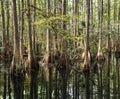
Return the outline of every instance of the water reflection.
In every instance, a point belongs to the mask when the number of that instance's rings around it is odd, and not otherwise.
[[[4,66],[2,63],[0,66],[0,79],[1,77],[0,82],[0,99],[14,99],[14,93],[13,84],[11,80],[11,78],[9,66]],[[62,87],[61,78],[58,72],[57,75],[58,73],[57,78],[56,80],[55,75],[55,71],[53,71],[51,84],[52,88],[51,90],[52,92],[51,91],[52,97],[52,99],[61,99],[61,94],[62,96],[61,89]],[[45,79],[43,70],[41,69],[40,68],[39,73],[37,79],[38,87],[37,91],[38,95],[38,99],[46,99],[47,91],[47,83]],[[73,89],[73,86],[75,90],[75,87],[73,84],[75,84],[72,82],[75,82],[71,80],[73,80],[72,76],[68,81],[67,88],[67,98],[65,99],[75,99],[75,94],[73,93],[75,93]],[[23,93],[24,95],[24,99],[29,99],[30,97],[30,79],[28,75],[26,73],[25,78],[24,85],[24,89]],[[77,92],[78,90],[77,96],[78,94],[77,99],[84,99],[83,95],[84,97],[83,91],[80,92],[78,88]],[[74,94],[74,97],[73,95]],[[55,98],[56,97],[58,98]]]

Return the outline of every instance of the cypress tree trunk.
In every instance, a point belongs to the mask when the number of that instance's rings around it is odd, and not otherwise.
[[[78,17],[77,19],[78,13],[78,0],[73,0],[73,16],[74,14],[73,21],[73,32],[74,34],[72,35],[77,36],[78,36]],[[72,73],[75,75],[73,75],[74,77],[74,91],[73,89],[74,98],[77,99],[78,95],[78,83],[77,72]],[[77,47],[77,42],[74,42],[74,44],[73,47],[74,45],[73,49]],[[78,64],[75,64],[77,69],[78,65]],[[75,54],[78,52],[76,51],[73,53]]]
[[[47,99],[52,99],[52,67],[50,65],[52,61],[52,57],[53,58],[51,54],[50,41],[51,43],[51,36],[49,27],[49,23],[47,23],[46,37],[46,55],[47,59],[46,57],[46,63],[47,67],[45,67],[48,73],[47,74],[49,75],[46,75],[48,79],[47,80]],[[50,0],[46,0],[46,12],[48,19],[50,15],[49,15],[51,10],[50,5]]]
[[[6,34],[5,21],[5,15],[4,6],[4,2],[5,1],[1,0],[1,14],[2,28],[2,36],[3,40],[2,43],[3,49],[2,58],[4,59],[2,59],[5,66],[4,69],[7,69],[5,68],[6,66],[6,62],[5,61],[7,57],[7,52],[6,39]],[[3,99],[6,99],[6,86],[7,82],[5,81],[7,81],[6,76],[7,78],[6,73],[4,70],[4,79],[3,77],[4,81],[3,79],[4,83],[4,88]]]
[[[102,51],[102,46],[101,48],[102,44],[102,27],[103,23],[102,25],[103,21],[103,0],[100,0],[98,4],[99,5],[98,12],[98,26],[99,40],[98,48],[97,59],[98,73],[98,98],[101,99],[103,98],[103,94],[102,89],[103,91],[102,86],[102,66],[104,62],[105,59]]]
[[[28,12],[27,16],[28,22],[28,38],[29,36],[28,41],[28,66],[29,70],[28,70],[30,78],[30,95],[29,99],[37,99],[38,98],[38,94],[37,89],[38,88],[37,85],[38,87],[37,80],[37,79],[39,68],[38,60],[34,57],[34,53],[32,49],[34,45],[32,45],[32,37],[31,22],[31,15],[30,4],[30,0],[27,0],[27,6]]]
[[[2,48],[3,46],[2,59],[4,63],[5,63],[5,62],[7,55],[6,56],[7,52],[6,54],[7,50],[6,47],[7,49],[6,42],[6,33],[5,20],[5,15],[4,2],[6,1],[2,0],[1,1],[1,15],[2,29]]]
[[[110,78],[109,80],[110,74],[110,68],[111,54],[110,41],[110,34],[108,34],[107,39],[107,50],[108,48],[107,55],[107,61],[106,59],[107,65],[107,69],[106,72],[107,70],[106,74],[107,72],[106,76],[107,78],[106,85],[106,99],[110,99]],[[110,0],[108,0],[108,10],[107,8],[108,13],[107,11],[108,15],[107,27],[108,33],[110,30]]]
[[[36,37],[35,38],[36,33],[36,27],[34,23],[32,26],[32,46],[33,44],[32,48],[35,55],[35,49],[36,45],[35,47],[36,43],[35,45]],[[36,7],[35,9],[36,5],[36,0],[33,0],[34,9],[33,10],[32,22],[35,22],[36,20]]]
[[[66,26],[66,22],[63,20],[65,19],[63,19],[66,14],[66,12],[67,0],[62,0],[61,4],[62,2],[61,8],[62,6],[62,14],[61,12],[62,16],[61,28],[64,32],[63,31],[63,36],[61,38],[61,46],[62,44],[61,48],[61,52],[59,58],[60,56],[60,59],[58,63],[59,65],[59,67],[58,67],[61,78],[62,86],[62,97],[61,95],[62,99],[67,99],[67,83],[68,77],[70,70],[70,66],[69,68],[70,64],[68,62],[69,60],[67,54],[67,48],[66,50],[67,46],[67,42],[64,37],[65,36],[67,35],[64,33],[67,28]]]
[[[86,0],[86,33],[85,37],[86,35],[85,40],[85,50],[83,54],[83,62],[84,60],[83,66],[83,70],[85,81],[85,95],[86,99],[90,99],[90,86],[89,82],[90,70],[90,59],[89,44],[89,25],[90,21],[89,23],[90,19],[90,0]]]
[[[117,78],[116,72],[116,68],[117,67],[113,68],[113,76],[114,74],[113,83],[113,99],[115,99],[117,98],[116,95],[117,97],[116,92],[116,84],[117,86],[116,81],[116,76]],[[117,8],[116,4],[116,0],[114,0],[114,12],[113,19],[115,24],[116,18],[116,6]],[[113,28],[115,31],[116,32],[115,26],[113,26]],[[115,36],[114,40],[116,38]],[[114,62],[114,57],[113,60]]]
[[[10,39],[9,34],[10,22],[10,18],[9,5],[9,0],[7,0],[6,4],[7,10],[6,12],[7,16],[7,20],[6,29],[6,45],[7,53],[6,51],[7,55],[7,62],[10,63],[11,61],[11,56],[10,58],[11,55],[10,50],[9,46],[10,48],[9,43],[9,37]]]
[[[22,65],[23,63],[23,54],[26,54],[24,53],[23,52],[23,39],[24,25],[24,10],[23,12],[24,8],[24,0],[21,0],[21,5],[22,9],[20,10],[22,10],[21,15],[21,21],[20,19],[21,23],[20,34],[20,59]]]
[[[20,59],[19,55],[20,57],[19,48],[19,35],[18,28],[17,13],[17,9],[16,0],[12,0],[12,4],[13,18],[13,32],[14,30],[13,34],[13,38],[14,44],[13,48],[14,46],[13,57],[11,71],[11,78],[13,85],[14,95],[14,99],[24,99],[23,94],[24,85],[23,87],[24,83],[23,85],[24,82],[25,77],[24,79],[25,76],[24,70],[22,66],[22,64],[21,66],[19,61]]]

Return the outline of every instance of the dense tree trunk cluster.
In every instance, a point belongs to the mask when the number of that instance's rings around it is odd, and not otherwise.
[[[55,0],[0,0],[0,61],[0,76],[3,77],[0,81],[0,98],[5,99],[112,99],[120,99],[120,67],[119,69],[120,61],[120,0]]]

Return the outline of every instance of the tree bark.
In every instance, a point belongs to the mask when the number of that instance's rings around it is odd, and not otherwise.
[[[6,34],[5,21],[5,13],[4,6],[4,2],[5,1],[1,0],[1,15],[2,29],[2,40],[3,38],[2,42],[3,52],[2,51],[3,62],[5,62],[6,54]]]
[[[32,47],[33,51],[34,52],[35,52],[35,47],[36,43],[35,45],[36,38],[35,40],[36,31],[36,27],[34,23],[32,26],[32,41],[33,49]],[[34,7],[32,19],[32,22],[35,22],[36,20],[36,7],[35,9],[36,5],[36,0],[34,0],[33,3]],[[35,54],[36,53],[34,53],[34,54]]]
[[[84,55],[85,54],[84,58],[84,62],[83,66],[84,64],[84,69],[85,83],[85,91],[86,99],[90,99],[90,92],[89,85],[90,87],[89,82],[90,69],[89,71],[90,67],[89,69],[90,65],[90,58],[89,53],[90,55],[89,50],[89,25],[90,21],[89,23],[90,17],[90,0],[86,0],[86,31],[85,44],[85,51]]]
[[[20,42],[19,38],[18,25],[17,14],[17,10],[16,1],[14,0],[12,0],[12,4],[13,18],[13,31],[14,29],[13,37],[14,47],[13,45],[14,50],[13,53],[13,57],[11,71],[11,77],[13,85],[14,93],[14,99],[24,99],[23,95],[23,91],[24,87],[23,88],[24,76],[24,71],[22,67],[19,62],[20,57],[18,56],[20,56],[19,49],[19,40]]]
[[[38,89],[37,85],[38,87],[37,80],[37,79],[39,68],[38,60],[36,59],[33,51],[33,47],[34,45],[32,43],[32,29],[31,25],[32,27],[31,23],[32,19],[31,21],[31,15],[30,4],[30,0],[27,0],[27,7],[28,11],[27,15],[28,23],[28,66],[29,70],[28,70],[30,78],[30,95],[29,99],[37,99],[38,98],[38,94],[37,89],[38,91],[37,87]]]
[[[21,15],[21,27],[20,31],[21,29],[20,34],[20,59],[22,63],[23,61],[23,53],[24,55],[23,50],[23,38],[24,26],[24,0],[21,0],[21,5],[22,9],[20,10],[22,10]]]
[[[110,68],[111,54],[110,41],[110,34],[108,34],[107,39],[107,47],[108,51],[107,52],[107,62],[106,60],[107,64],[107,71],[106,69],[107,73],[106,71],[107,75],[106,73],[107,78],[106,85],[107,86],[106,89],[106,93],[107,91],[106,95],[106,99],[110,99],[110,78],[109,80],[110,74]],[[108,0],[108,7],[107,12],[108,16],[107,25],[107,29],[109,33],[110,29],[110,0]]]

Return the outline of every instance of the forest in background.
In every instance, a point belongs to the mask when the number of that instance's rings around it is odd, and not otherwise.
[[[3,99],[120,99],[120,0],[0,0],[0,98]]]

